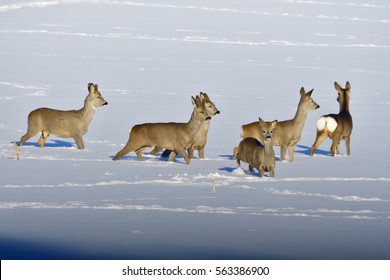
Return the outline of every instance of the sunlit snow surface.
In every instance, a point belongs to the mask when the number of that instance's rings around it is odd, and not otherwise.
[[[0,7],[0,258],[6,259],[390,259],[390,178],[388,167],[390,134],[388,127],[390,103],[390,4],[384,0],[345,0],[309,1],[291,0],[213,1],[151,0],[127,1],[95,0],[21,1],[2,0]],[[141,163],[133,152],[114,163],[111,158],[127,143],[130,126],[146,122],[187,122],[191,114],[191,97],[201,92],[207,92],[222,114],[212,118],[204,160],[193,159],[188,166],[180,156],[171,164],[163,158],[146,155]],[[302,85],[307,91],[314,88],[313,99],[321,106],[318,110],[309,112],[300,142],[296,147],[294,163],[276,161],[276,178],[259,178],[257,172],[250,172],[245,162],[239,170],[231,157],[233,149],[240,141],[240,126],[258,119],[285,120],[294,117]],[[21,160],[17,161],[12,141],[18,141],[27,130],[27,113],[41,106],[66,110],[82,108],[89,81],[96,83],[109,105],[97,109],[84,139],[86,150],[77,150],[73,139],[50,137],[44,149],[37,147],[38,135],[18,149]],[[321,115],[338,112],[337,94],[333,84],[336,80],[343,87],[348,80],[352,86],[350,106],[354,122],[350,157],[345,155],[345,144],[341,143],[341,155],[331,158],[329,154],[330,140],[325,141],[313,157],[308,155],[315,138],[316,122]],[[275,152],[279,160],[280,150],[277,146]]]

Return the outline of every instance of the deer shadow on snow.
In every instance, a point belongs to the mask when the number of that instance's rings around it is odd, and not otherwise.
[[[300,149],[296,149],[295,148],[294,153],[298,153],[303,154],[309,156],[311,147],[303,145],[296,145],[295,147]],[[217,170],[224,171],[229,173],[233,173],[237,168],[236,166],[232,167],[224,166]],[[326,156],[330,156],[330,152],[325,150],[317,149],[316,148],[315,153],[316,154]],[[233,159],[232,155],[226,154],[221,154],[223,155],[218,155],[222,158],[229,160],[233,160]],[[244,170],[245,174],[253,174],[257,172],[253,172]],[[275,156],[275,160],[280,162],[280,158],[279,156]]]
[[[295,146],[301,149],[299,150],[294,150],[295,153],[299,153],[307,155],[311,155],[310,154],[311,147],[303,145],[297,145]],[[315,154],[327,156],[330,156],[330,152],[325,150],[317,149],[316,149],[314,153]]]
[[[170,162],[168,161],[168,157],[164,156],[163,157],[161,152],[155,155],[152,155],[148,153],[150,152],[146,152],[142,154],[145,160],[144,161],[140,161],[136,155],[126,155],[122,157],[119,161],[126,161],[145,162],[162,162],[169,163],[186,164],[186,163],[183,158],[180,154],[177,154],[174,160],[175,161]],[[115,156],[113,155],[109,157],[112,159],[114,159]]]
[[[67,148],[74,147],[74,145],[73,143],[68,141],[58,140],[52,139],[54,140],[50,140],[50,142],[45,143],[45,147],[58,148]],[[22,145],[25,146],[30,146],[39,147],[37,142],[26,142]],[[19,145],[19,141],[17,141],[16,144]]]
[[[223,171],[230,173],[234,173],[239,167],[232,167],[225,166],[218,168],[218,170]],[[245,175],[248,175],[259,176],[259,173],[257,169],[255,169],[252,171],[248,170],[250,169],[245,169],[241,168],[243,173],[245,173]],[[262,176],[265,178],[273,178],[267,173]]]
[[[308,155],[310,155],[310,151],[311,147],[303,145],[295,145],[296,148],[299,148],[299,151],[298,149],[294,149],[294,153],[298,153]],[[316,149],[315,154],[327,156],[330,156],[330,152],[326,150]],[[233,158],[232,154],[221,154],[220,157],[229,160],[233,160]],[[275,156],[275,160],[278,161],[280,161],[280,157],[279,156]],[[275,145],[274,148],[275,150]]]

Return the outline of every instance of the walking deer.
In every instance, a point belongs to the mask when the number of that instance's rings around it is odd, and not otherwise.
[[[88,132],[88,127],[93,117],[96,108],[108,104],[104,99],[98,89],[98,84],[88,83],[88,89],[89,93],[84,102],[84,107],[78,110],[73,110],[65,111],[47,108],[40,108],[33,111],[28,115],[28,130],[26,134],[21,137],[19,144],[21,146],[29,139],[39,133],[41,133],[41,137],[38,141],[38,147],[44,147],[45,140],[52,134],[58,137],[65,138],[73,138],[75,141],[78,149],[84,149],[83,135]]]
[[[209,121],[203,122],[199,128],[198,132],[195,135],[193,141],[192,146],[187,149],[188,155],[191,160],[194,155],[194,150],[198,150],[198,154],[199,158],[204,158],[204,152],[205,146],[207,142],[207,136],[208,132],[211,122],[211,117]],[[207,112],[210,117],[220,114],[220,112],[215,105],[210,99],[206,93],[200,92],[199,96],[203,98],[205,103],[205,108]],[[150,154],[155,155],[163,149],[160,147],[155,147]],[[172,151],[167,149],[163,152],[162,157],[168,157]]]
[[[259,124],[262,129],[261,133],[264,140],[264,144],[260,143],[257,139],[251,137],[243,139],[239,144],[236,150],[235,159],[236,157],[237,167],[241,167],[240,162],[243,161],[249,164],[249,170],[252,171],[254,167],[259,171],[259,175],[261,178],[264,174],[264,172],[269,172],[270,177],[275,177],[275,156],[272,143],[273,134],[273,130],[277,124],[277,120],[270,122],[265,122],[259,117]]]
[[[134,150],[139,160],[143,161],[142,152],[146,149],[152,147],[159,147],[171,150],[173,151],[168,161],[173,161],[173,160],[178,152],[185,160],[188,165],[190,163],[190,159],[186,153],[186,150],[191,147],[194,137],[198,131],[202,123],[208,121],[210,117],[205,109],[205,99],[201,96],[197,96],[196,99],[192,96],[192,103],[194,108],[190,120],[186,123],[148,123],[136,125],[131,128],[128,142],[123,149],[119,151],[113,159],[113,160],[117,160]]]
[[[338,93],[337,101],[339,102],[339,114],[330,114],[322,116],[317,122],[317,130],[316,139],[310,150],[310,156],[313,156],[314,152],[321,143],[328,137],[332,140],[332,144],[330,150],[330,155],[334,157],[335,149],[337,154],[340,154],[340,140],[345,140],[347,155],[350,155],[350,136],[352,132],[353,124],[349,109],[349,105],[351,86],[347,80],[345,88],[342,88],[336,81],[334,84],[335,88]]]
[[[280,160],[285,162],[286,154],[287,149],[289,156],[289,161],[294,161],[294,147],[300,140],[303,128],[306,120],[307,114],[309,111],[318,109],[320,107],[311,97],[313,89],[306,93],[304,88],[302,87],[300,91],[300,98],[295,116],[293,119],[278,122],[273,131],[272,142],[273,146],[280,146]],[[262,142],[263,141],[261,133],[262,129],[258,121],[241,126],[242,137],[245,138],[252,137]]]

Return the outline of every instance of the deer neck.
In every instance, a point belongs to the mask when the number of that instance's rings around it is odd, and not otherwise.
[[[341,112],[345,112],[349,113],[349,101],[348,97],[342,102],[340,102],[340,114]]]
[[[294,127],[296,127],[298,133],[299,131],[299,134],[302,130],[304,126],[305,122],[308,112],[302,105],[298,105],[297,111],[293,119]]]
[[[199,128],[202,122],[201,122],[199,117],[197,116],[195,111],[193,111],[190,119],[187,124],[187,128],[189,132],[190,133],[194,135],[195,135]]]
[[[84,102],[84,107],[79,110],[79,111],[81,114],[82,119],[84,119],[88,125],[90,123],[93,117],[96,108],[93,103],[93,100],[91,100],[87,97]]]
[[[273,150],[273,148],[272,141],[264,141],[264,150],[265,154],[268,154],[272,152]]]

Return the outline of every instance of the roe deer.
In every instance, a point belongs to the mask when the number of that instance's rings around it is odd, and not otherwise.
[[[273,130],[273,134],[272,141],[273,146],[280,146],[280,160],[285,161],[287,148],[289,153],[289,161],[294,161],[294,147],[300,140],[303,128],[306,120],[307,114],[309,111],[317,109],[320,107],[311,97],[313,89],[306,93],[304,88],[302,87],[300,91],[300,98],[297,109],[295,117],[292,119],[278,122]],[[263,141],[261,133],[261,127],[258,122],[254,122],[241,126],[242,137],[244,138],[251,137],[255,138],[261,142]]]
[[[28,115],[28,130],[26,134],[21,137],[19,144],[21,146],[29,139],[39,133],[41,133],[41,137],[38,141],[38,147],[44,147],[45,140],[52,134],[58,137],[65,138],[73,138],[75,141],[78,149],[84,149],[83,135],[88,132],[88,127],[93,117],[96,108],[108,104],[103,98],[101,94],[98,90],[98,84],[88,83],[88,89],[89,93],[84,102],[84,107],[79,110],[73,110],[65,111],[47,108],[40,108],[33,111]]]
[[[339,102],[339,114],[330,114],[322,116],[317,122],[317,130],[316,139],[310,150],[310,156],[313,156],[314,152],[321,143],[328,137],[332,140],[332,144],[330,150],[330,155],[333,156],[335,155],[335,148],[338,155],[340,152],[340,140],[345,140],[347,155],[350,155],[350,136],[352,131],[353,125],[352,118],[349,111],[349,105],[351,85],[347,80],[346,84],[345,89],[340,86],[337,82],[333,83],[338,93],[337,101]]]
[[[264,174],[264,172],[269,172],[270,177],[274,177],[275,165],[275,156],[272,143],[272,136],[273,130],[277,124],[277,120],[270,122],[265,122],[259,117],[259,123],[262,128],[262,137],[264,140],[264,144],[260,143],[257,139],[251,137],[243,139],[239,144],[236,150],[236,154],[235,156],[237,164],[237,167],[241,167],[240,165],[240,161],[243,161],[249,164],[249,170],[252,171],[254,167],[259,171],[259,175],[261,178]]]
[[[206,121],[201,124],[198,131],[195,135],[193,141],[192,146],[187,149],[188,155],[191,160],[194,155],[194,150],[198,150],[199,158],[204,158],[204,152],[205,146],[207,142],[207,136],[210,125],[210,121]],[[205,108],[207,112],[210,117],[220,114],[220,112],[215,105],[210,99],[206,93],[200,92],[200,96],[205,100]],[[155,147],[149,154],[155,155],[163,149],[160,147]],[[162,155],[163,157],[167,157],[171,154],[172,150],[165,150]]]
[[[192,144],[193,138],[198,131],[202,123],[210,119],[210,117],[205,109],[205,105],[204,98],[197,96],[196,99],[192,96],[192,103],[194,107],[191,119],[186,123],[148,123],[136,125],[131,128],[128,142],[123,149],[119,151],[113,159],[113,160],[117,160],[134,150],[139,160],[143,161],[142,152],[144,150],[151,147],[159,147],[168,149],[173,151],[169,160],[172,162],[177,153],[181,154],[188,165],[190,163],[190,159],[186,153],[186,151]]]

